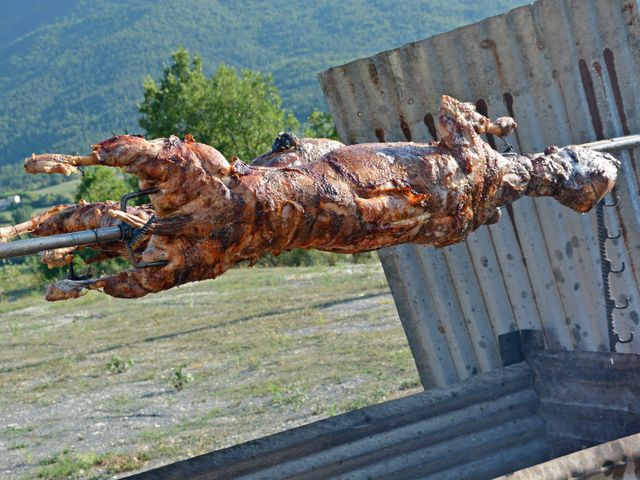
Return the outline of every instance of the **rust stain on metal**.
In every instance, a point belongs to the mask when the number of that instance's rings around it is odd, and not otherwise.
[[[438,141],[438,137],[436,128],[435,123],[434,117],[431,113],[427,113],[424,117],[424,122],[431,136],[434,141]]]
[[[600,79],[600,84],[601,84],[604,97],[607,98],[607,93],[604,80],[602,67],[599,62],[595,61],[594,61],[592,65],[593,68]]]
[[[635,13],[635,6],[634,2],[630,2],[626,4],[625,4],[623,8],[622,9],[622,13],[626,16],[628,16],[627,25],[627,26],[631,26],[634,24],[636,16]]]
[[[368,67],[369,77],[374,85],[379,85],[379,79],[376,65],[373,63],[369,63]]]
[[[480,42],[480,46],[485,49],[490,49],[492,53],[496,67],[496,72],[501,86],[505,86],[507,82],[504,72],[503,64],[498,54],[496,42],[492,39],[486,39]]]
[[[613,51],[607,47],[604,49],[603,54],[612,90],[623,134],[628,135],[630,134],[630,130],[624,106],[622,93],[615,64],[615,59]],[[639,172],[636,164],[635,157],[633,150],[628,151],[631,160],[630,164],[634,172],[636,179],[640,180]]]
[[[623,99],[617,73],[615,66],[615,58],[612,50],[608,48],[605,48],[603,54],[613,93],[616,105],[620,119],[623,132],[624,135],[629,135],[630,131],[627,120],[626,114],[624,108]]]
[[[400,123],[401,129],[407,141],[411,141],[412,139],[412,133],[408,124],[406,120],[402,114],[400,114]]]
[[[488,110],[488,106],[486,102],[482,97],[475,102],[475,105],[478,112],[485,117],[489,117]],[[494,150],[497,150],[495,140],[493,135],[487,133],[486,136],[488,142]]]
[[[510,117],[517,121],[514,112],[513,103],[514,105],[514,100],[513,95],[509,92],[503,93],[503,100]],[[516,129],[514,132],[518,146],[521,150],[521,142],[518,130]]]
[[[521,258],[526,269],[527,263],[526,258],[523,252],[524,252],[520,236],[515,219],[514,213],[512,205],[507,205],[506,208],[508,216],[509,216],[516,240],[520,253]],[[534,293],[535,296],[535,292]]]
[[[594,61],[592,67],[593,65],[594,71],[595,69],[597,73],[602,80],[602,68],[598,61]]]
[[[509,113],[512,118],[516,118],[515,117],[513,109],[513,97],[511,93],[507,92],[503,94],[503,99],[506,107]]]
[[[558,72],[555,68],[552,71],[552,77],[555,81],[558,89],[566,118],[570,118],[570,111],[568,108],[568,103],[566,99],[564,90],[560,81]],[[575,138],[573,130],[570,123],[566,123],[568,128],[571,133],[571,137]],[[517,136],[517,131],[516,134]]]
[[[605,139],[602,122],[597,105],[597,99],[592,79],[586,62],[581,58],[579,61],[579,68],[583,87],[588,106],[589,111],[593,128],[596,134],[596,138],[599,140]]]

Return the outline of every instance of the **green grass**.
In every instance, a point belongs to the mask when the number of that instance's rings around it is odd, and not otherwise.
[[[88,475],[88,470],[100,463],[100,458],[93,454],[73,454],[67,449],[62,452],[41,460],[38,464],[35,474],[36,478],[51,480],[69,480],[85,478],[97,478],[93,475]]]
[[[112,478],[112,475],[141,468],[148,462],[149,458],[145,453],[108,453],[100,455],[89,453],[73,453],[70,449],[65,449],[61,452],[45,458],[39,461],[33,473],[23,478],[35,478],[47,480],[63,480]]]
[[[33,431],[33,427],[23,427],[15,425],[7,425],[3,430],[2,434],[3,438],[11,438],[16,436],[20,436]]]
[[[106,478],[118,473],[156,466],[231,445],[381,401],[420,391],[415,367],[380,264],[234,269],[217,280],[193,284],[136,300],[117,300],[94,292],[74,301],[48,303],[34,294],[12,301],[0,301],[0,382],[3,386],[0,408],[13,425],[0,425],[0,443],[15,446],[0,463],[0,469],[28,478],[55,478],[58,470],[79,478]],[[68,450],[49,465],[40,463],[62,448]],[[95,424],[105,425],[95,434]],[[178,377],[181,389],[174,386]]]
[[[28,192],[32,200],[26,199],[23,194],[23,204],[29,205],[29,216],[37,215],[55,205],[65,203],[73,203],[76,190],[81,181],[78,177],[77,178],[58,184],[34,190]],[[0,226],[13,225],[15,222],[12,214],[16,212],[12,210],[0,211]],[[44,206],[40,203],[37,203],[37,207],[31,202],[38,202],[42,202],[42,198],[49,194],[57,196],[61,195],[66,198],[57,198],[51,202],[47,199]]]
[[[34,264],[37,260],[37,256],[22,264],[0,264],[0,314],[10,311],[16,308],[17,304],[12,301],[18,298],[24,298],[25,305],[35,301],[37,296],[41,296],[44,291],[37,269]],[[17,316],[6,323],[6,327],[13,336],[18,336],[23,329],[23,325],[17,322]]]
[[[81,178],[75,178],[68,181],[58,184],[35,190],[31,192],[34,195],[41,196],[49,194],[58,194],[68,196],[73,199],[76,190],[81,181]]]
[[[106,366],[107,370],[112,373],[117,373],[115,374],[123,373],[134,365],[133,359],[123,359],[115,354],[109,361]]]

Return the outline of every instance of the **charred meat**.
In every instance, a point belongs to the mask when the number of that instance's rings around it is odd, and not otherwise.
[[[139,297],[193,281],[214,278],[242,260],[254,262],[264,254],[303,248],[351,254],[409,242],[441,247],[462,241],[479,226],[499,221],[501,207],[523,196],[550,196],[578,212],[586,212],[615,185],[618,163],[611,155],[571,146],[532,156],[502,156],[481,139],[481,134],[508,135],[517,125],[508,117],[492,121],[476,112],[475,106],[444,96],[436,121],[440,142],[429,144],[403,143],[380,143],[345,146],[329,139],[278,138],[272,151],[248,165],[236,160],[229,163],[215,148],[195,142],[191,137],[148,140],[134,136],[118,136],[95,145],[90,156],[73,156],[53,154],[37,155],[26,160],[25,167],[29,172],[73,172],[77,166],[98,165],[118,167],[139,177],[140,188],[157,188],[159,192],[151,195],[151,205],[120,212],[110,202],[57,207],[22,225],[0,229],[0,237],[8,238],[18,231],[42,235],[63,231],[84,230],[98,224],[121,221],[135,225],[143,224],[155,213],[156,219],[152,229],[139,245],[138,255],[142,262],[167,261],[164,266],[131,269],[109,277],[77,282],[64,281],[50,286],[46,298],[53,300],[75,297],[93,288],[118,297]],[[112,246],[96,246],[105,256],[122,255],[122,249]],[[68,262],[72,252],[62,252],[63,261],[53,255],[51,262]]]

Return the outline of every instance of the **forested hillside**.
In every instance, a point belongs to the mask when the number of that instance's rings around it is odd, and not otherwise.
[[[427,37],[528,2],[524,0],[485,0],[470,2],[463,0],[360,0],[309,2],[301,0],[139,0],[24,0],[20,2],[1,0],[0,38],[0,166],[18,162],[29,153],[47,150],[85,151],[90,144],[116,133],[139,132],[136,104],[142,101],[144,75],[161,76],[162,65],[179,45],[201,54],[206,72],[211,73],[220,62],[272,73],[284,99],[284,106],[294,111],[303,120],[313,107],[324,107],[316,74],[330,66]]]

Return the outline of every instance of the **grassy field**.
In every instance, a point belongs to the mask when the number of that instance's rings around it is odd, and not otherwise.
[[[67,196],[73,199],[75,192],[81,181],[80,177],[55,185],[32,191],[31,193],[38,196],[42,196],[48,194],[59,194]]]
[[[134,301],[116,300],[94,292],[76,301],[48,303],[36,295],[0,303],[0,449],[0,478],[113,478],[242,442],[363,406],[420,391],[418,376],[379,263],[316,267],[234,269],[215,281],[194,284]]]
[[[47,195],[63,195],[67,199],[62,201],[58,200],[55,204],[64,203],[73,203],[76,190],[82,180],[78,178],[58,184],[28,192],[34,200]],[[0,226],[11,225],[15,224],[11,209],[10,210],[0,211]],[[30,214],[31,215],[36,215],[48,209],[51,205],[40,207],[34,207]]]

